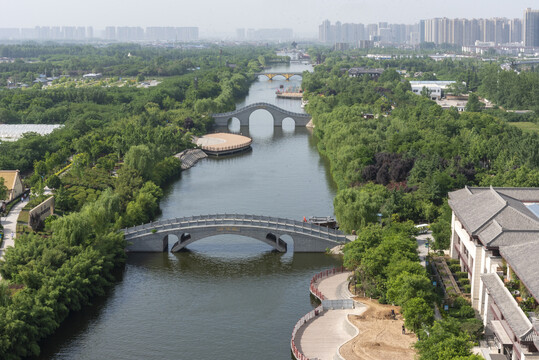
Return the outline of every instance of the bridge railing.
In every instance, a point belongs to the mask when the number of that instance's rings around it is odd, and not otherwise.
[[[236,114],[245,110],[248,110],[252,108],[262,107],[262,106],[266,107],[273,108],[282,112],[287,115],[298,117],[310,117],[310,115],[305,113],[298,113],[286,110],[279,107],[275,105],[268,103],[258,102],[260,103],[254,103],[246,106],[240,109],[237,109],[233,111],[222,113],[216,113],[211,116],[216,117],[218,117],[231,116]]]
[[[221,225],[231,225],[256,226],[272,230],[279,230],[305,234],[322,238],[334,241],[342,241],[346,240],[345,235],[339,230],[321,226],[306,222],[282,218],[276,218],[267,216],[234,214],[217,214],[215,215],[202,215],[163,220],[124,229],[124,234],[135,236],[150,230],[160,230],[174,228],[187,228],[200,226]]]

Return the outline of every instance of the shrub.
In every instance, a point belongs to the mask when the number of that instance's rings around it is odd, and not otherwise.
[[[455,273],[455,276],[459,279],[468,278],[468,272],[465,272],[459,271]]]
[[[464,285],[463,288],[463,292],[468,294],[471,293],[471,285],[467,284],[469,285]]]
[[[452,265],[449,265],[450,270],[454,273],[461,272],[461,268],[460,264],[451,264]]]

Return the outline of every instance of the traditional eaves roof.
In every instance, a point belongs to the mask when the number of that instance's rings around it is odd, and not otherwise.
[[[539,300],[539,267],[538,263],[539,259],[539,241],[532,241],[518,245],[506,246],[500,246],[500,252],[509,264],[510,263],[512,268],[520,279],[525,279],[524,283],[534,298]]]
[[[9,192],[10,191],[14,188],[17,175],[19,171],[17,170],[0,170],[0,177],[5,179],[4,180],[4,184],[7,188]]]
[[[470,235],[477,237],[483,245],[493,248],[499,248],[502,255],[508,263],[517,273],[520,279],[526,286],[535,298],[539,299],[539,239],[539,219],[524,203],[529,202],[539,202],[539,188],[466,188],[449,193],[449,203],[459,221],[461,222]]]
[[[494,273],[481,274],[481,279],[487,288],[490,295],[493,299],[497,306],[503,314],[504,318],[515,334],[522,341],[533,341],[533,336],[534,332],[532,324],[524,313],[520,308],[509,291],[504,285],[498,275]]]
[[[471,235],[475,235],[477,231],[496,215],[500,211],[507,205],[503,198],[493,191],[483,191],[474,194],[466,188],[449,193],[449,204],[457,216],[459,220],[469,232]]]

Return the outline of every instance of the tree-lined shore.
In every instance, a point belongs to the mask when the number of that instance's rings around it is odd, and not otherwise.
[[[377,298],[381,303],[390,303],[402,306],[406,327],[416,333],[421,340],[415,345],[421,359],[479,359],[469,351],[481,335],[482,325],[468,301],[461,297],[450,299],[450,311],[442,311],[443,319],[435,321],[433,307],[435,303],[441,306],[442,298],[432,285],[430,273],[418,263],[415,223],[431,223],[434,239],[433,250],[441,250],[449,248],[451,212],[447,204],[447,192],[467,186],[539,186],[539,133],[525,132],[512,125],[511,121],[539,122],[537,111],[523,114],[507,113],[504,109],[482,110],[478,107],[468,107],[466,112],[458,112],[455,108],[444,110],[427,96],[413,94],[406,74],[415,80],[453,80],[467,82],[458,92],[486,97],[512,109],[526,108],[537,109],[539,97],[533,96],[539,87],[539,72],[516,73],[501,70],[499,64],[486,64],[472,60],[436,62],[429,58],[410,56],[378,61],[355,55],[353,51],[346,54],[316,50],[310,56],[326,60],[316,67],[313,73],[304,75],[303,85],[308,102],[307,110],[313,117],[319,152],[330,160],[332,175],[339,188],[334,201],[335,213],[343,231],[358,233],[358,239],[344,247],[344,265],[355,271],[356,290],[365,296]],[[346,71],[353,67],[384,68],[383,74],[376,80],[367,75],[352,78]]]

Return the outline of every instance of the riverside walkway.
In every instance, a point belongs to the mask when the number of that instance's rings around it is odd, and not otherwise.
[[[0,251],[0,259],[3,259],[5,251],[9,247],[13,247],[16,234],[17,220],[20,213],[23,208],[27,203],[20,200],[11,210],[7,216],[0,221],[4,228],[4,237],[1,242]]]
[[[348,289],[348,278],[353,272],[344,272],[326,277],[322,276],[315,276],[314,280],[311,284],[311,292],[322,300],[324,310],[317,315],[308,320],[305,324],[297,329],[293,343],[300,355],[295,355],[299,359],[308,359],[329,360],[340,359],[339,350],[341,346],[356,336],[359,332],[348,320],[348,315],[360,315],[366,310],[366,306],[356,303],[351,300],[352,296]],[[349,305],[354,303],[353,307]]]

